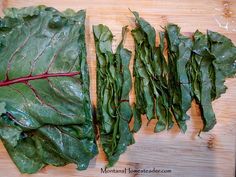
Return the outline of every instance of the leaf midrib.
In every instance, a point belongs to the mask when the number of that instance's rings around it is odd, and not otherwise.
[[[64,73],[46,73],[35,75],[31,76],[33,75],[24,76],[26,77],[21,77],[13,79],[7,79],[3,81],[0,82],[0,87],[8,86],[13,84],[22,83],[27,83],[28,81],[35,80],[46,79],[52,77],[72,77],[80,74],[80,72],[68,72]]]

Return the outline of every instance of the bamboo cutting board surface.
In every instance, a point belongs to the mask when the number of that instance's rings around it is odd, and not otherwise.
[[[213,105],[216,115],[217,123],[213,130],[206,133],[202,133],[198,137],[198,132],[202,127],[202,123],[197,105],[193,103],[191,108],[188,112],[191,118],[187,123],[189,128],[186,133],[182,134],[176,126],[171,130],[155,134],[152,132],[156,121],[152,121],[147,128],[146,118],[143,118],[143,125],[141,129],[135,136],[136,143],[128,148],[125,154],[121,155],[120,160],[112,169],[121,170],[126,168],[137,169],[146,169],[171,170],[170,173],[131,174],[113,173],[103,174],[100,169],[105,167],[106,162],[104,154],[100,148],[100,153],[90,163],[89,168],[85,171],[76,171],[75,165],[71,164],[64,167],[56,167],[48,166],[36,174],[32,175],[21,175],[16,167],[11,160],[2,144],[0,142],[0,177],[13,177],[22,176],[45,177],[55,176],[59,177],[80,176],[84,177],[107,176],[152,176],[175,177],[235,177],[236,124],[236,78],[234,79],[228,79],[226,83],[228,87],[226,94],[214,102]],[[129,29],[134,28],[134,19],[128,8],[139,12],[141,16],[152,24],[156,30],[161,30],[161,27],[170,22],[178,24],[184,34],[190,35],[197,29],[203,32],[208,29],[222,33],[229,37],[236,45],[236,1],[208,0],[168,0],[115,0],[105,1],[91,0],[89,1],[83,0],[0,0],[0,15],[3,16],[2,9],[9,7],[20,7],[36,5],[43,5],[52,6],[60,10],[71,8],[75,10],[86,9],[87,12],[86,25],[87,58],[89,66],[91,82],[91,88],[90,88],[92,103],[96,105],[96,60],[92,29],[92,25],[101,23],[107,25],[111,30],[115,36],[114,43],[114,49],[121,38],[121,30],[122,26],[129,25]],[[133,51],[134,47],[133,40],[130,34],[126,38],[125,46]],[[134,99],[134,90],[130,95],[132,103]]]

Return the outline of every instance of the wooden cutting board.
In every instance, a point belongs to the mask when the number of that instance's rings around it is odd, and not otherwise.
[[[202,123],[198,107],[193,103],[189,112],[191,119],[188,123],[188,129],[186,133],[182,135],[176,125],[172,130],[154,134],[153,130],[156,121],[151,122],[147,128],[146,124],[147,122],[144,117],[142,129],[135,136],[136,143],[128,148],[127,152],[121,156],[119,162],[111,169],[118,170],[122,170],[127,169],[126,173],[109,173],[105,174],[100,171],[106,164],[104,153],[100,149],[100,153],[90,163],[89,168],[85,171],[77,171],[73,164],[62,167],[55,167],[49,166],[43,169],[39,173],[30,176],[36,177],[48,177],[55,176],[59,177],[80,176],[88,177],[101,176],[152,176],[175,177],[233,177],[235,173],[236,127],[236,79],[228,79],[226,83],[228,87],[227,93],[213,103],[214,108],[218,122],[214,129],[207,133],[202,133],[198,137],[198,132],[202,127]],[[71,8],[75,10],[83,9],[87,9],[86,28],[87,56],[90,71],[91,85],[91,96],[93,104],[96,104],[96,93],[95,91],[96,79],[95,71],[96,61],[92,29],[92,25],[102,23],[109,26],[115,36],[114,49],[121,38],[121,30],[122,26],[129,25],[129,29],[134,28],[134,19],[128,8],[137,11],[158,30],[167,23],[170,22],[178,24],[184,34],[189,35],[197,29],[204,32],[208,29],[222,33],[229,37],[236,45],[236,1],[206,0],[155,0],[112,0],[108,1],[102,0],[92,0],[88,1],[84,0],[0,0],[0,15],[3,16],[2,9],[9,7],[19,7],[37,5],[43,5],[52,6],[60,10]],[[0,177],[29,176],[20,174],[10,158],[2,144],[0,144]],[[162,173],[145,173],[140,175],[129,173],[128,168],[133,169],[146,169],[167,170]],[[125,44],[132,52],[134,48],[133,40],[130,34],[127,37]],[[134,96],[133,90],[130,97],[133,102]]]

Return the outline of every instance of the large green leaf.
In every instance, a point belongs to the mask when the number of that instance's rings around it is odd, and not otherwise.
[[[126,150],[127,146],[133,144],[134,142],[133,136],[129,128],[129,123],[132,116],[132,112],[131,107],[129,103],[129,93],[131,89],[131,75],[129,69],[129,64],[131,56],[131,52],[123,47],[123,41],[126,30],[126,27],[123,28],[122,35],[122,40],[117,48],[115,53],[112,52],[112,42],[113,36],[111,32],[108,27],[100,24],[101,25],[94,26],[93,29],[95,41],[97,60],[97,117],[99,125],[101,143],[105,153],[109,162],[107,166],[110,167],[114,165],[119,158],[120,155]]]
[[[23,173],[34,173],[44,166],[50,164],[60,166],[70,163],[74,163],[78,165],[78,169],[86,169],[90,160],[97,154],[97,147],[96,147],[92,121],[91,106],[89,95],[89,78],[86,61],[85,33],[84,31],[85,11],[76,12],[69,10],[62,13],[53,8],[42,6],[17,9],[13,8],[4,10],[5,17],[0,20],[0,111],[1,115],[0,126],[0,136],[7,150],[19,169]]]

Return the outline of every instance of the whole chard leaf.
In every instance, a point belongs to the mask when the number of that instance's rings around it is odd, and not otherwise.
[[[91,105],[89,95],[89,79],[86,60],[85,33],[85,11],[75,12],[71,10],[60,12],[53,8],[42,6],[17,9],[13,8],[5,10],[5,17],[0,20],[0,112],[1,116],[0,123],[0,136],[9,154],[16,165],[22,173],[35,173],[41,168],[48,164],[58,166],[62,166],[71,163],[77,164],[79,170],[86,169],[90,160],[97,154],[97,149],[92,122]]]
[[[115,53],[112,52],[112,42],[113,36],[111,32],[107,26],[101,24],[93,27],[97,60],[97,117],[99,126],[100,136],[101,143],[108,160],[107,168],[113,166],[118,160],[120,155],[125,152],[127,146],[133,144],[134,142],[133,136],[129,128],[129,123],[132,116],[132,112],[131,107],[129,103],[129,95],[131,88],[132,83],[131,80],[131,75],[129,69],[129,64],[131,56],[131,52],[123,47],[123,41],[125,33],[127,29],[126,27],[123,28],[122,33],[122,39],[120,43],[117,48]]]

